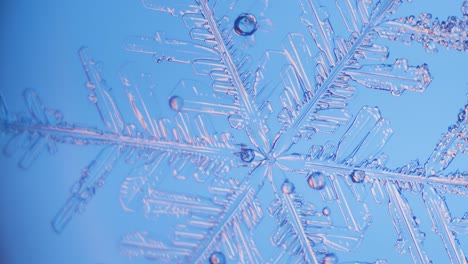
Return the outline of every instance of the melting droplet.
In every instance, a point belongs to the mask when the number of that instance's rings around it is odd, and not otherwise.
[[[308,185],[313,189],[318,190],[320,190],[324,188],[325,186],[325,175],[321,172],[314,172],[310,174],[309,175],[307,178]]]
[[[324,207],[322,210],[322,214],[325,216],[329,216],[330,214],[330,209],[328,207]]]
[[[406,252],[405,246],[406,242],[403,238],[398,238],[396,242],[394,248],[395,246],[396,251],[400,254],[405,254]]]
[[[328,254],[327,253],[323,259],[322,263],[325,264],[333,264],[338,263],[338,259],[335,254],[331,253]]]
[[[228,120],[230,124],[231,127],[235,129],[243,129],[244,127],[244,120],[242,116],[235,114],[233,114],[228,116]]]
[[[249,163],[255,158],[255,154],[254,150],[253,150],[249,148],[242,148],[241,152],[240,153],[241,160],[244,162]]]
[[[95,94],[93,93],[94,94],[90,94],[88,97],[89,101],[92,103],[97,103],[98,101],[98,100]]]
[[[461,10],[463,14],[464,15],[468,15],[468,1],[464,1],[463,6],[462,4]]]
[[[226,262],[226,260],[224,254],[221,252],[214,252],[210,255],[209,262],[211,264],[225,264]]]
[[[238,35],[245,36],[249,36],[255,33],[255,32],[258,28],[258,23],[257,25],[256,17],[253,15],[248,13],[244,13],[240,15],[239,15],[235,21],[234,24],[234,30]]]
[[[87,87],[91,89],[95,89],[96,87],[94,83],[92,82],[86,82],[85,86],[86,84],[86,88]]]
[[[184,102],[183,98],[182,98],[178,96],[172,96],[169,100],[169,105],[171,109],[178,112],[182,109]]]
[[[366,175],[365,176],[365,171],[359,170],[353,170],[353,171],[350,176],[353,183],[359,183],[363,182]]]
[[[466,104],[465,109],[461,109],[458,115],[458,120],[459,122],[463,122],[465,120],[468,110],[468,104],[467,106]]]
[[[289,194],[294,192],[295,188],[294,184],[290,182],[287,180],[285,180],[281,187],[282,192],[285,194]]]

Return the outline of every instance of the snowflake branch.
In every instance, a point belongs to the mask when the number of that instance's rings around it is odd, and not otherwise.
[[[373,15],[370,21],[362,31],[358,38],[354,40],[351,47],[346,51],[347,53],[343,56],[341,60],[335,63],[333,59],[329,58],[330,54],[327,57],[331,66],[334,65],[331,70],[326,79],[320,86],[315,93],[313,97],[309,99],[295,115],[291,125],[287,127],[276,136],[273,145],[277,156],[288,150],[289,147],[297,141],[300,136],[300,131],[309,121],[309,115],[318,109],[321,99],[325,97],[336,81],[343,77],[342,75],[351,60],[354,59],[354,56],[359,47],[365,42],[373,28],[377,24],[388,15],[387,12],[395,7],[398,3],[398,1],[387,1],[377,8],[377,13]],[[324,22],[318,18],[316,9],[311,0],[307,0],[307,6],[314,11],[313,12],[315,20],[313,23],[322,25]],[[323,44],[316,44],[321,48],[327,47],[327,41]],[[326,30],[323,29],[320,34],[326,41],[325,35]],[[292,143],[290,139],[294,139]]]

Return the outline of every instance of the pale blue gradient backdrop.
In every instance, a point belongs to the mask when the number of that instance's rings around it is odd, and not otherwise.
[[[84,87],[85,77],[76,51],[84,45],[89,47],[94,57],[104,62],[105,75],[114,89],[119,89],[117,74],[120,67],[135,56],[123,50],[122,43],[125,38],[132,35],[150,35],[156,31],[171,31],[173,36],[178,33],[187,34],[179,20],[172,19],[169,15],[144,9],[138,0],[105,1],[101,0],[63,1],[47,0],[41,1],[7,0],[0,3],[0,87],[11,113],[25,111],[22,95],[23,88],[32,88],[36,90],[47,107],[61,110],[67,121],[90,125],[100,123],[96,108],[87,101],[88,92]],[[128,259],[119,255],[118,242],[122,233],[131,230],[131,225],[140,219],[138,215],[129,215],[122,213],[117,199],[119,187],[126,171],[116,169],[89,205],[85,213],[75,217],[62,234],[58,235],[53,232],[50,222],[69,194],[70,187],[78,178],[82,170],[98,153],[100,147],[59,145],[57,154],[53,156],[43,153],[29,170],[17,169],[18,155],[10,159],[0,155],[0,242],[1,250],[6,263],[138,263],[146,261]],[[447,127],[455,122],[458,111],[468,101],[465,95],[468,91],[467,56],[454,51],[446,51],[442,47],[437,55],[427,55],[419,43],[409,46],[396,42],[386,44],[391,46],[390,51],[393,58],[406,57],[412,65],[428,64],[434,80],[426,92],[422,94],[408,92],[397,98],[382,92],[360,92],[359,100],[373,106],[379,106],[384,117],[390,121],[395,132],[391,141],[385,149],[390,158],[387,166],[393,168],[418,158],[423,162],[430,155],[441,134],[446,132]],[[401,8],[399,14],[417,14],[426,11],[445,20],[448,15],[461,16],[460,1],[434,1],[416,1]],[[381,232],[381,240],[393,236],[394,230],[390,227]],[[467,159],[453,166],[466,169]],[[460,204],[458,211],[466,210],[466,205]],[[146,70],[154,67],[148,60]],[[157,78],[176,78],[164,75]]]

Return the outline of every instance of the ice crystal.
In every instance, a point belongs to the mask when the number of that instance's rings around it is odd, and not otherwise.
[[[468,172],[448,169],[454,158],[465,159],[468,152],[468,105],[462,107],[457,117],[423,164],[416,160],[395,169],[386,167],[387,157],[382,151],[393,133],[390,123],[376,106],[353,105],[356,90],[371,88],[397,96],[406,91],[423,93],[433,80],[427,64],[415,65],[403,58],[388,60],[389,52],[381,39],[421,43],[428,52],[436,52],[441,46],[462,53],[468,51],[468,1],[463,3],[461,17],[452,16],[442,22],[428,14],[397,18],[401,1],[341,0],[331,3],[314,0],[302,0],[292,5],[298,12],[286,18],[270,17],[272,10],[288,9],[289,3],[271,3],[267,1],[192,1],[142,0],[144,8],[169,14],[187,28],[186,39],[172,38],[170,32],[157,32],[151,37],[129,37],[124,46],[130,52],[149,55],[158,64],[175,63],[191,67],[193,74],[181,76],[179,82],[164,101],[152,76],[133,65],[124,66],[120,73],[120,82],[128,102],[127,106],[117,103],[115,90],[111,90],[103,75],[102,66],[91,57],[86,47],[78,51],[87,77],[86,87],[103,123],[103,129],[65,122],[60,111],[46,108],[33,90],[25,90],[24,95],[28,111],[26,115],[11,115],[0,96],[1,133],[9,139],[2,150],[9,156],[17,147],[26,150],[19,162],[19,167],[28,168],[42,152],[56,153],[57,144],[96,145],[102,149],[86,168],[72,189],[71,195],[53,219],[52,226],[58,234],[93,198],[118,164],[125,164],[130,170],[121,185],[119,200],[124,211],[141,215],[167,231],[165,237],[151,235],[155,231],[143,226],[121,237],[121,254],[132,257],[143,257],[159,263],[335,263],[342,261],[385,263],[387,256],[365,260],[352,252],[363,252],[362,242],[375,224],[373,217],[385,211],[392,223],[387,222],[396,234],[385,242],[395,244],[395,253],[403,254],[414,263],[431,262],[433,250],[424,245],[427,232],[436,232],[449,262],[466,263],[466,246],[458,240],[468,233],[468,216],[451,214],[446,195],[464,198],[468,195]],[[281,30],[281,19],[291,20],[293,27]],[[321,143],[314,138],[328,136],[330,140]],[[415,211],[416,206],[425,208],[427,212]],[[130,110],[135,124],[125,114]],[[274,24],[279,28],[271,35]]]

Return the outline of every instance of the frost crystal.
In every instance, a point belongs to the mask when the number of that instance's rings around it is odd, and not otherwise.
[[[36,93],[30,89],[24,92],[28,114],[11,115],[0,96],[1,133],[9,139],[2,150],[9,157],[18,147],[25,150],[18,164],[27,169],[42,152],[56,153],[57,144],[97,145],[102,149],[84,170],[64,205],[53,219],[52,226],[58,233],[83,210],[107,180],[113,181],[112,170],[120,163],[129,169],[121,185],[119,199],[124,212],[140,214],[155,224],[153,228],[166,230],[166,236],[154,235],[152,228],[135,226],[135,231],[122,236],[120,246],[122,255],[169,263],[335,263],[339,262],[384,263],[392,256],[364,257],[366,240],[383,213],[387,215],[384,229],[394,229],[394,236],[383,239],[394,246],[394,254],[403,254],[407,262],[428,263],[437,254],[445,253],[447,262],[466,263],[466,244],[462,240],[468,233],[468,210],[462,215],[452,213],[446,196],[457,197],[463,202],[468,194],[468,171],[452,170],[450,164],[456,159],[465,159],[468,152],[468,105],[463,106],[457,117],[423,164],[416,160],[397,168],[386,168],[387,157],[383,151],[394,131],[377,106],[355,105],[356,91],[368,88],[398,96],[405,92],[424,92],[433,79],[427,64],[416,65],[404,58],[389,59],[389,49],[382,40],[388,39],[405,43],[420,42],[430,54],[444,47],[463,56],[468,49],[468,1],[463,2],[461,17],[452,16],[443,22],[427,14],[397,18],[401,1],[341,0],[335,1],[301,0],[297,3],[271,3],[267,1],[192,1],[142,0],[144,8],[170,14],[172,20],[184,24],[187,30],[186,39],[173,38],[169,32],[157,32],[151,37],[129,37],[123,46],[134,55],[147,54],[158,64],[191,68],[192,76],[183,75],[169,94],[157,85],[153,77],[134,65],[127,65],[119,72],[122,94],[111,89],[103,76],[102,66],[91,57],[86,47],[78,51],[87,77],[86,87],[103,123],[103,129],[65,122],[61,112],[44,106]],[[427,233],[436,233],[443,251],[436,251],[425,245]],[[296,13],[283,17],[272,17],[273,11],[296,8]],[[117,104],[116,96],[128,98],[128,105]],[[283,18],[293,25],[282,29]]]

